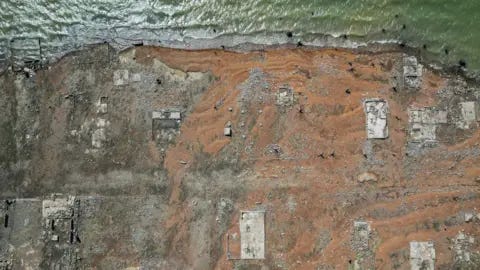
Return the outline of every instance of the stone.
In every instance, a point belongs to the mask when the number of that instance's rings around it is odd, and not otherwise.
[[[474,213],[470,212],[465,212],[464,214],[464,218],[465,222],[470,222],[472,221],[474,217]]]
[[[388,137],[387,114],[388,116],[388,105],[386,101],[382,99],[377,98],[368,99],[364,100],[364,109],[366,116],[366,122],[367,139],[384,139]]]
[[[410,243],[410,260],[411,270],[434,270],[434,263],[436,255],[435,254],[434,244],[432,241],[422,242],[418,242],[414,241]]]
[[[359,174],[357,178],[358,182],[362,183],[367,182],[377,182],[377,175],[373,174],[375,173],[368,172],[364,172],[364,173]]]
[[[240,259],[264,259],[265,257],[265,212],[261,211],[241,211],[240,222],[241,254]]]

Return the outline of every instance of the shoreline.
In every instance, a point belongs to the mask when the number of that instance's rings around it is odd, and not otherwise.
[[[70,54],[107,43],[118,53],[139,46],[148,46],[191,51],[214,50],[223,50],[240,53],[246,53],[265,50],[293,49],[298,48],[309,50],[336,49],[347,50],[355,53],[372,54],[394,52],[400,52],[417,57],[420,61],[431,69],[451,75],[460,75],[468,81],[472,81],[476,83],[480,83],[480,71],[470,70],[466,64],[463,66],[459,63],[454,64],[442,62],[439,55],[418,47],[412,47],[399,40],[392,39],[390,40],[362,42],[351,40],[345,35],[336,36],[323,34],[316,34],[313,40],[306,41],[300,40],[296,37],[283,32],[281,33],[272,33],[268,35],[255,35],[257,36],[224,34],[211,38],[193,38],[189,37],[182,40],[174,39],[160,39],[156,41],[145,39],[118,39],[106,40],[93,43],[86,43],[71,49],[43,56],[38,60],[46,65],[52,65]],[[0,59],[0,73],[2,73],[12,65],[11,53],[2,64]],[[271,40],[271,43],[265,43],[266,40]],[[465,62],[461,58],[459,62]]]

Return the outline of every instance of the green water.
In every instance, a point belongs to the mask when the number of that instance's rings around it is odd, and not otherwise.
[[[477,25],[480,20],[480,0],[345,0],[322,0],[318,1],[280,0],[273,1],[247,0],[193,0],[187,1],[159,0],[120,0],[116,1],[84,0],[1,0],[0,5],[0,42],[4,42],[0,49],[0,54],[6,57],[9,53],[9,40],[16,37],[37,38],[42,41],[42,53],[46,56],[78,48],[85,44],[106,41],[117,43],[121,46],[142,40],[152,44],[168,44],[173,41],[193,47],[199,47],[198,43],[203,43],[205,47],[219,45],[205,40],[221,36],[228,45],[234,45],[246,41],[271,44],[301,41],[305,43],[319,46],[337,44],[344,46],[356,46],[370,42],[402,42],[410,46],[421,48],[425,45],[427,51],[435,55],[438,60],[444,63],[455,64],[461,59],[466,60],[469,70],[480,71],[480,32]],[[290,39],[284,34],[290,30],[294,35]],[[335,41],[324,36],[340,37]],[[347,34],[347,43],[341,36]]]

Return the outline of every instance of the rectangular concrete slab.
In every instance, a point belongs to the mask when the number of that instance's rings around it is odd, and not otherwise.
[[[414,241],[410,243],[410,260],[411,270],[434,270],[435,252],[434,245],[432,241],[424,242],[418,242]]]
[[[462,119],[463,120],[458,123],[457,122],[458,127],[464,129],[468,129],[472,123],[476,121],[477,120],[476,113],[476,103],[473,101],[468,101],[466,102],[459,102],[460,106]]]
[[[368,249],[368,245],[370,234],[370,226],[368,222],[362,221],[355,221],[354,224],[354,248],[358,250],[366,250]]]
[[[373,99],[368,99],[364,101],[364,110],[366,115],[366,119],[367,123],[366,122],[367,139],[384,139],[388,137],[387,115],[388,113],[388,105],[386,101],[382,99],[375,98]]]
[[[74,196],[69,196],[67,197],[47,199],[42,201],[42,214],[43,218],[71,218],[73,215],[73,210],[75,198]]]
[[[265,212],[261,211],[242,211],[240,218],[240,226],[241,248],[241,259],[264,259],[265,257]]]
[[[113,76],[113,81],[115,86],[119,86],[128,84],[129,80],[129,71],[127,70],[115,70]]]
[[[403,72],[404,86],[411,89],[416,89],[420,88],[422,79],[423,70],[423,66],[420,64],[418,64],[417,58],[413,56],[409,56],[404,58]]]

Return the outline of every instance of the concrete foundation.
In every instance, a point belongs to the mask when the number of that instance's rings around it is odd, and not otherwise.
[[[265,257],[265,212],[261,211],[242,211],[240,218],[241,251],[241,259],[264,259]]]
[[[387,114],[388,116],[388,105],[386,101],[382,99],[374,98],[372,99],[368,99],[364,101],[364,109],[366,116],[366,122],[367,139],[384,139],[388,137]]]
[[[426,242],[410,242],[410,260],[411,270],[434,270],[435,252],[434,245],[432,241]]]

